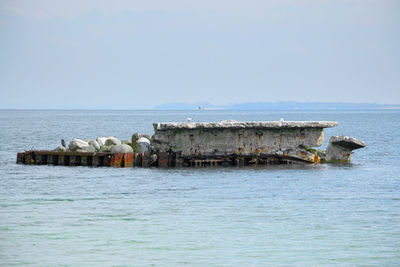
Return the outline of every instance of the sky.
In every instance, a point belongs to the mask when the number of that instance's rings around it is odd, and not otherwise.
[[[247,102],[308,101],[400,104],[400,0],[255,0],[237,1],[233,0],[171,1],[118,1],[73,0],[65,1],[43,0],[0,0],[0,108],[76,108],[147,109],[161,104],[178,102],[193,103],[206,102],[219,105]]]

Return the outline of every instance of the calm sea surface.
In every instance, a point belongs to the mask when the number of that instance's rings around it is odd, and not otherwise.
[[[177,265],[202,266],[284,266],[347,265],[395,266],[400,264],[400,111],[301,111],[297,112],[259,111],[0,111],[0,264],[4,266],[173,266]],[[325,131],[325,148],[330,136],[346,134],[363,140],[368,147],[354,152],[351,165],[290,166],[227,168],[191,168],[171,169],[143,168],[121,169],[80,167],[28,166],[14,164],[17,152],[32,149],[52,149],[58,146],[61,138],[68,141],[75,137],[84,139],[113,135],[121,139],[129,139],[133,132],[153,133],[152,122],[185,121],[188,116],[195,121],[216,121],[228,119],[256,121],[261,120],[330,120],[339,122],[339,126]]]

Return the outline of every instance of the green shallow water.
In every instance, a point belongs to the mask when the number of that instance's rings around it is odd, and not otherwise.
[[[301,266],[338,265],[397,266],[400,261],[400,180],[399,153],[400,137],[396,130],[400,124],[400,111],[312,111],[308,112],[222,111],[0,111],[0,265],[5,266],[173,266],[179,265],[198,266]],[[15,165],[16,153],[30,148],[45,149],[58,146],[60,139],[83,138],[114,135],[121,139],[129,139],[133,132],[152,132],[152,122],[167,121],[183,121],[190,116],[196,121],[216,121],[225,119],[250,120],[331,120],[340,122],[338,127],[326,130],[326,143],[331,135],[345,134],[362,139],[367,144],[366,148],[355,152],[352,165],[283,166],[234,168],[126,169]]]

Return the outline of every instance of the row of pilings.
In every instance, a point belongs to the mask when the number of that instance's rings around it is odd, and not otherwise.
[[[68,151],[64,152],[54,151],[37,151],[32,150],[23,152],[17,154],[17,164],[34,165],[76,166],[103,167],[114,167],[118,168],[123,167],[192,167],[219,166],[236,166],[259,165],[294,164],[295,163],[307,163],[298,160],[283,156],[259,155],[244,156],[235,154],[222,156],[206,156],[196,155],[183,157],[179,152],[159,152],[155,158],[150,152],[140,153],[122,153],[78,152],[72,152]]]

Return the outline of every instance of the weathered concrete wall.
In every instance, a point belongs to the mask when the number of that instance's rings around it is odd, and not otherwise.
[[[169,151],[176,152],[181,152],[182,156],[199,155],[213,156],[214,155],[237,154],[245,155],[272,154],[280,150],[290,148],[294,149],[301,145],[312,147],[320,146],[324,140],[324,128],[337,126],[337,122],[241,122],[227,121],[229,122],[209,123],[176,123],[154,124],[155,129],[155,133],[152,139],[152,143],[156,151],[165,152]]]

